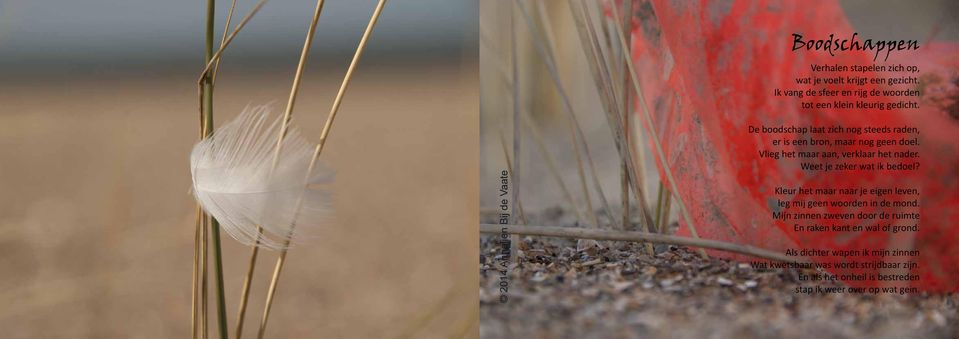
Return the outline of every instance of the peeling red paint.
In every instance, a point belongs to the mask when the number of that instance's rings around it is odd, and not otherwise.
[[[848,110],[799,109],[798,99],[772,96],[775,88],[797,88],[794,78],[813,75],[809,64],[873,65],[872,52],[845,51],[834,56],[821,52],[790,51],[793,32],[809,37],[848,36],[854,33],[837,1],[802,2],[798,1],[691,1],[645,0],[635,2],[632,53],[642,88],[678,186],[701,237],[746,244],[783,251],[788,248],[814,248],[832,250],[877,249],[912,245],[921,252],[917,272],[923,279],[911,285],[929,291],[959,291],[959,125],[959,91],[959,45],[924,41],[922,50],[895,52],[885,64],[919,64],[924,78],[922,110],[894,110],[877,113]],[[860,170],[824,173],[800,170],[799,159],[758,158],[758,152],[782,135],[748,134],[746,127],[764,125],[816,126],[917,126],[920,131],[920,168],[915,171],[883,172]],[[772,219],[774,192],[778,186],[811,188],[832,187],[914,186],[921,189],[920,227],[916,237],[862,232],[794,232],[792,223]],[[879,208],[815,208],[811,212],[875,211]],[[883,88],[877,85],[832,85],[833,89]],[[878,270],[854,269],[831,269],[832,273],[874,273]],[[786,146],[785,150],[828,150],[819,146]],[[865,136],[846,133],[828,135],[832,138],[860,139]],[[829,147],[831,151],[867,150],[863,146]],[[816,258],[820,262],[849,260],[841,255]],[[876,281],[848,282],[851,286],[879,286]],[[803,101],[829,102],[836,98],[812,97]],[[684,223],[680,233],[690,234]],[[905,149],[898,145],[885,150]],[[792,199],[810,198],[797,194]],[[736,257],[717,252],[712,255]],[[851,72],[831,75],[858,75]],[[853,162],[870,162],[876,159],[859,160]]]

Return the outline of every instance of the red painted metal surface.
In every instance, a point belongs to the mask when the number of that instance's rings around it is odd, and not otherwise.
[[[881,55],[875,64],[919,65],[921,81],[921,109],[872,111],[825,109],[800,109],[799,99],[773,96],[774,89],[827,88],[796,84],[796,77],[814,76],[810,64],[873,65],[872,52],[844,51],[833,56],[821,51],[792,51],[793,33],[816,39],[851,36],[854,31],[838,3],[829,1],[681,1],[653,0],[634,3],[633,57],[640,83],[677,184],[701,237],[735,242],[777,250],[814,248],[829,251],[829,255],[811,258],[818,263],[889,261],[910,261],[918,264],[919,281],[891,284],[897,286],[913,286],[928,291],[959,291],[959,132],[959,49],[956,45],[920,40],[920,51],[894,51],[886,62]],[[920,159],[899,160],[905,163],[920,162],[917,170],[878,171],[858,169],[827,172],[801,169],[801,162],[867,164],[879,159],[836,159],[760,158],[760,150],[839,152],[876,150],[866,146],[771,146],[774,138],[865,139],[891,135],[791,133],[781,134],[748,133],[748,126],[918,127]],[[807,213],[866,213],[919,211],[919,232],[797,232],[793,224],[915,224],[909,220],[848,221],[817,219],[800,222],[773,219],[773,212],[784,210],[775,201],[801,201],[824,198],[801,194],[775,194],[778,189],[914,187],[921,191],[921,208],[835,207],[806,208]],[[847,256],[833,250],[919,249],[918,257]],[[827,268],[834,274],[902,273],[900,269]],[[837,90],[883,89],[889,86],[845,84],[827,86]],[[817,76],[874,76],[878,73],[848,72],[818,73]],[[846,281],[853,287],[885,286],[884,281]],[[869,194],[849,197],[835,194],[831,200],[878,200]],[[804,96],[801,101],[823,103],[845,98]],[[907,150],[910,146],[884,146],[883,151]],[[862,99],[867,102],[894,101],[880,96]],[[690,234],[686,224],[682,223],[681,234]],[[710,254],[750,260],[716,252]]]

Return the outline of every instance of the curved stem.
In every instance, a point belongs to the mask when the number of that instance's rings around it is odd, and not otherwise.
[[[324,4],[324,0],[318,0],[312,17],[310,26],[307,33],[298,63],[292,86],[283,118],[280,132],[275,148],[273,160],[271,168],[271,176],[273,170],[277,166],[281,152],[282,142],[287,134],[302,76],[305,70],[306,63],[315,33],[316,27]],[[258,236],[255,242],[252,246],[247,273],[245,277],[239,305],[237,325],[236,326],[236,339],[241,338],[249,296],[258,255],[260,240],[263,231],[262,226],[257,226],[257,232]]]
[[[387,0],[379,0],[361,39],[335,98],[332,107],[321,134],[319,142],[312,157],[307,173],[307,178],[311,175],[324,146],[332,127],[333,122],[357,65],[385,4]],[[290,239],[288,238],[285,245],[282,250],[276,264],[268,292],[266,303],[261,321],[258,337],[262,339],[265,333],[266,326],[268,321],[280,274],[284,264]],[[297,205],[295,211],[299,210],[302,199],[298,199]]]
[[[222,49],[226,43],[226,40],[228,35],[227,33],[229,29],[236,6],[237,0],[232,0],[230,9],[229,9],[225,24],[223,33],[221,37],[220,48]],[[215,64],[213,68],[211,76],[212,78],[212,82],[215,84],[221,59],[216,57]]]
[[[699,238],[698,233],[690,215],[680,194],[669,164],[665,156],[662,145],[657,133],[643,93],[639,84],[640,80],[634,66],[630,55],[628,55],[628,47],[625,40],[623,31],[621,25],[614,25],[616,28],[616,33],[625,53],[627,53],[625,58],[629,74],[632,78],[632,84],[640,105],[648,130],[664,173],[666,174],[670,187],[670,191],[675,194],[680,210],[682,216],[693,237]],[[615,6],[611,7],[615,18],[619,16]],[[706,258],[706,253],[700,249],[700,255]]]
[[[222,262],[222,255],[220,237],[219,224],[211,215],[210,220],[210,227],[213,252],[213,257],[216,292],[218,326],[220,338],[227,338],[228,334],[226,316],[224,290]],[[212,134],[213,128],[213,87],[212,78],[206,76],[202,86],[204,113],[204,137],[208,137]],[[214,24],[215,0],[207,0],[206,33],[205,61],[209,63],[213,60],[214,52]]]
[[[501,234],[505,228],[507,233],[512,234],[535,235],[542,236],[585,239],[643,242],[651,242],[712,249],[748,255],[760,258],[784,262],[807,263],[807,259],[800,257],[791,257],[781,253],[751,246],[706,239],[675,236],[645,232],[628,232],[570,227],[561,227],[518,225],[480,224],[480,233]]]

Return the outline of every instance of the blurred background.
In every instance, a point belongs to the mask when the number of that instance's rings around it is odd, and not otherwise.
[[[195,202],[190,194],[188,155],[199,131],[195,81],[203,64],[205,1],[0,1],[0,273],[0,325],[6,338],[160,338],[189,336]],[[477,3],[466,0],[388,1],[353,80],[321,159],[338,172],[334,187],[336,219],[312,244],[291,250],[281,279],[267,334],[277,338],[363,338],[476,336],[478,153]],[[266,4],[225,53],[216,85],[214,117],[218,125],[237,115],[245,106],[272,102],[282,111],[315,2],[307,0],[273,1]],[[308,139],[317,140],[334,95],[376,2],[372,0],[326,1],[293,118]],[[250,250],[223,234],[224,270],[230,331],[236,322],[236,306]],[[261,251],[244,334],[255,335],[276,253]],[[218,0],[216,41],[220,36],[230,1]],[[256,2],[239,0],[234,25]],[[211,336],[215,316],[211,307]]]

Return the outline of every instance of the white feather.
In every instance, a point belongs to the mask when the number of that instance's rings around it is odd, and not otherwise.
[[[333,176],[331,171],[319,164],[307,175],[316,144],[308,142],[292,125],[283,140],[275,167],[273,166],[277,143],[281,130],[282,116],[273,117],[268,106],[246,108],[241,115],[216,130],[212,136],[197,143],[191,154],[191,167],[194,195],[205,211],[217,219],[223,229],[236,240],[248,245],[257,244],[263,248],[285,249],[292,239],[300,239],[328,221],[332,209],[330,195],[327,188]],[[263,234],[259,234],[258,227],[262,227]]]

